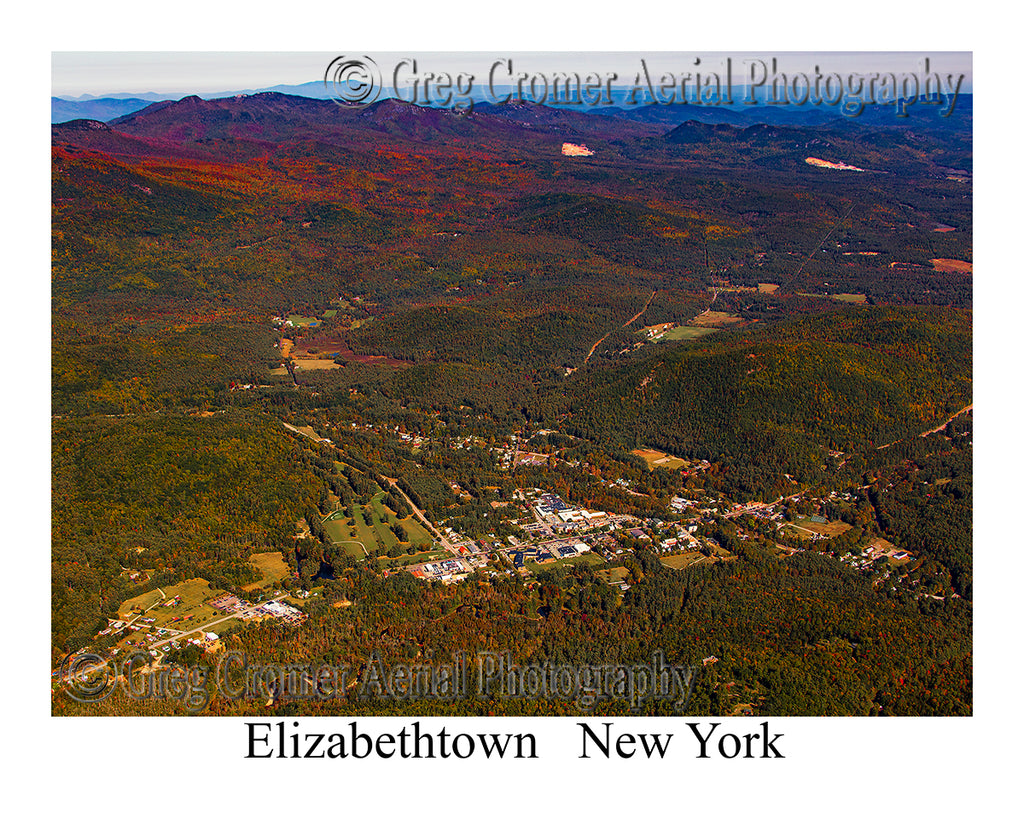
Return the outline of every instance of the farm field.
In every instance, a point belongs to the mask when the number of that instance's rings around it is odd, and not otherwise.
[[[973,263],[959,260],[943,258],[936,258],[930,260],[936,271],[943,272],[956,272],[973,273]]]
[[[249,563],[263,575],[263,579],[242,587],[244,591],[250,591],[268,586],[289,576],[291,570],[279,551],[253,554],[249,559]]]
[[[158,590],[152,590],[130,599],[121,604],[118,610],[118,616],[121,620],[129,618],[138,612],[138,610],[144,611],[148,609],[156,603],[164,599]]]
[[[718,311],[709,310],[691,319],[690,327],[718,327],[741,323],[742,319],[738,316],[729,313]]]
[[[672,341],[687,340],[698,338],[708,335],[717,331],[716,327],[692,326],[678,326],[667,331],[661,336],[661,340],[668,340]]]
[[[866,304],[867,298],[865,294],[849,293],[828,294],[804,292],[798,292],[796,295],[809,298],[826,298],[845,303]]]
[[[323,370],[336,369],[337,365],[334,359],[313,359],[293,358],[294,366],[300,370]]]
[[[639,456],[644,459],[650,469],[657,467],[672,469],[677,469],[689,466],[688,462],[684,460],[659,451],[647,449],[634,449],[631,453]]]

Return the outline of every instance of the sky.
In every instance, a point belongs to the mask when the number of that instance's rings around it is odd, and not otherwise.
[[[503,61],[497,76],[507,76],[504,61],[511,60],[513,72],[614,72],[630,84],[644,60],[651,74],[717,71],[723,75],[726,58],[732,58],[734,85],[742,84],[759,60],[770,68],[772,58],[777,58],[778,72],[829,72],[869,74],[873,72],[922,73],[924,58],[930,59],[930,71],[965,76],[963,91],[972,89],[972,56],[971,52],[917,51],[818,52],[756,51],[517,51],[513,49],[471,52],[445,51],[361,51],[250,52],[226,51],[54,51],[51,58],[53,96],[77,96],[151,92],[170,95],[231,93],[283,84],[288,85],[322,81],[328,64],[340,55],[370,56],[379,67],[386,86],[394,86],[395,69],[403,59],[415,59],[418,72],[467,73],[484,82],[495,62]],[[410,73],[405,65],[399,75],[400,84],[407,80]]]

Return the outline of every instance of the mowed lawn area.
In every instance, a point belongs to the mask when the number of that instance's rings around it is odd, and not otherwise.
[[[146,612],[145,616],[154,619],[153,626],[157,628],[166,627],[185,630],[196,627],[209,620],[218,619],[225,616],[204,602],[223,594],[223,590],[213,588],[208,581],[196,578],[179,584],[162,588],[165,597],[161,597],[160,591],[152,591],[128,600],[121,604],[118,613],[119,619],[129,619],[140,609]],[[180,597],[180,602],[173,603],[175,597]]]
[[[324,526],[332,542],[341,546],[354,557],[361,558],[375,550],[386,552],[396,545],[403,549],[411,545],[418,549],[421,545],[433,546],[433,539],[415,517],[399,518],[382,503],[386,492],[378,492],[366,506],[371,512],[372,525],[367,524],[363,515],[364,505],[352,504],[353,518],[346,515],[344,511],[335,512],[324,519]],[[409,542],[400,543],[389,526],[399,520],[409,536]]]

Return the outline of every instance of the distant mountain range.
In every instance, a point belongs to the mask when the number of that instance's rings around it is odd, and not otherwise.
[[[394,143],[427,144],[445,142],[506,147],[511,150],[520,145],[545,146],[545,152],[558,151],[563,140],[659,137],[666,128],[655,124],[591,116],[578,111],[527,103],[481,104],[469,114],[386,99],[364,107],[272,92],[253,95],[204,100],[195,95],[181,100],[150,103],[142,109],[111,119],[108,123],[81,119],[53,125],[53,141],[87,147],[117,155],[140,155],[150,152],[194,155],[211,149],[206,143],[213,140],[230,141],[234,147],[217,149],[249,152],[263,146],[304,139],[346,148],[359,144],[378,144],[384,134]]]
[[[612,89],[612,106],[543,106],[525,103],[539,109],[609,117],[655,126],[673,127],[688,121],[745,126],[760,124],[796,126],[816,126],[854,119],[842,114],[838,107],[806,105],[755,105],[641,104],[627,104],[627,90]],[[189,94],[147,92],[134,94],[112,94],[99,97],[91,95],[51,97],[51,124],[83,119],[105,122],[137,112],[156,102],[173,102],[187,99],[222,100],[262,95],[267,93],[324,101],[330,100],[332,96],[321,80],[295,85],[283,85],[229,92]],[[893,105],[868,105],[856,119],[867,124],[914,128],[926,127],[970,131],[973,118],[973,96],[965,93],[958,96],[954,110],[948,118],[939,113],[943,106],[918,104],[908,108],[908,117],[897,117]],[[512,93],[514,88],[502,86],[484,92],[478,88],[472,96],[474,112],[489,113],[502,106],[491,102],[491,90],[498,98]],[[397,100],[393,97],[384,96],[380,101]]]
[[[307,143],[318,151],[375,151],[384,142],[398,150],[451,149],[511,158],[561,155],[565,143],[584,144],[605,162],[660,163],[696,162],[705,168],[752,167],[810,175],[808,157],[892,175],[972,176],[971,99],[948,121],[933,114],[918,115],[913,129],[891,112],[887,118],[873,111],[855,119],[839,116],[817,125],[818,111],[791,111],[782,124],[759,122],[756,117],[701,105],[657,106],[628,111],[608,110],[601,116],[573,108],[516,102],[478,104],[468,113],[386,99],[364,106],[273,92],[209,99],[191,96],[179,100],[154,102],[105,122],[82,118],[52,125],[52,144],[93,150],[124,159],[158,155],[183,159],[248,161],[287,144]]]
[[[57,123],[80,119],[96,120],[105,122],[114,118],[140,110],[151,104],[152,100],[139,97],[132,97],[120,98],[112,97],[75,101],[71,101],[51,96],[51,123]]]

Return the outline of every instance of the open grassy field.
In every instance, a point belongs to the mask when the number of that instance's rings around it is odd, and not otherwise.
[[[126,619],[139,611],[145,611],[164,598],[158,590],[152,590],[130,599],[122,603],[118,610],[118,617],[121,619]]]
[[[661,337],[662,340],[688,340],[701,337],[717,331],[717,328],[712,327],[692,326],[679,326],[666,331]]]
[[[659,451],[647,449],[633,449],[632,454],[639,455],[647,464],[648,468],[652,469],[658,467],[673,469],[683,468],[689,466],[688,462],[684,460]]]
[[[390,558],[386,556],[380,556],[379,559],[383,568],[394,568],[416,564],[432,562],[451,558],[452,554],[442,549],[442,550],[423,552],[418,551],[410,555],[406,554],[400,556],[396,558]]]
[[[733,324],[741,323],[742,319],[737,315],[719,311],[709,310],[691,319],[690,325],[693,327],[718,327]]]
[[[254,582],[242,587],[244,591],[250,591],[268,586],[289,576],[290,568],[279,551],[252,554],[249,559],[249,563],[263,575],[262,580]]]
[[[834,537],[850,529],[850,525],[840,521],[832,521],[825,523],[812,522],[809,518],[798,516],[795,521],[786,525],[802,539],[809,539],[815,534],[830,538]]]
[[[936,271],[943,272],[956,272],[973,273],[973,263],[966,261],[942,258],[930,259]]]
[[[627,581],[629,574],[629,570],[624,567],[617,567],[613,568],[597,570],[597,574],[608,583],[618,584]]]
[[[698,563],[707,562],[712,559],[702,555],[697,549],[679,554],[660,557],[659,559],[662,564],[668,568],[673,569],[683,569]]]
[[[536,573],[541,573],[553,567],[562,565],[587,564],[594,566],[603,565],[605,562],[604,558],[592,552],[588,552],[566,558],[562,558],[547,562],[542,565],[532,560],[524,562],[524,567],[530,571]]]
[[[287,320],[291,321],[293,325],[304,327],[319,323],[319,319],[315,317],[310,317],[297,314],[292,314],[287,316]]]
[[[372,526],[367,525],[362,512],[363,506],[353,505],[355,527],[357,531],[357,539],[364,543],[369,551],[381,548],[385,551],[398,544],[398,540],[386,525],[381,525],[381,515],[376,511],[371,503],[368,508],[372,511]]]
[[[221,613],[204,602],[223,594],[222,590],[213,588],[208,581],[196,578],[162,589],[164,597],[156,590],[124,602],[119,609],[118,616],[122,619],[132,616],[132,612],[144,604],[152,606],[154,599],[159,600],[156,606],[147,612],[146,616],[154,619],[153,627],[158,628],[172,628],[185,630],[198,627],[205,622],[223,617]],[[175,605],[168,605],[176,597],[181,597],[181,602]]]
[[[338,366],[335,359],[316,359],[294,358],[293,361],[296,368],[300,370],[317,370],[336,369]]]
[[[366,556],[369,549],[364,550],[364,543],[358,540],[358,534],[351,520],[341,511],[334,513],[326,518],[323,523],[325,529],[332,542],[342,546],[349,555],[360,559]],[[371,547],[376,549],[376,544],[373,540]]]

